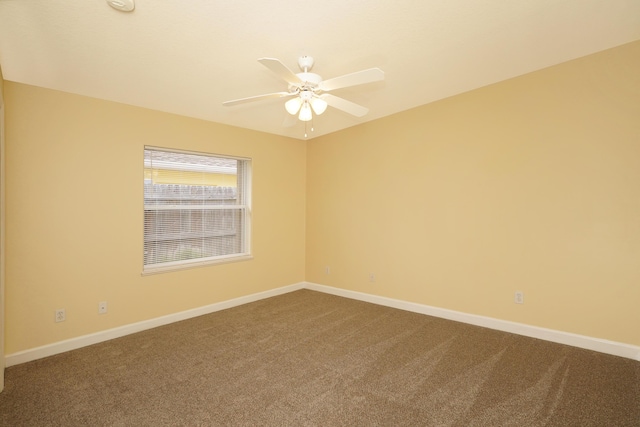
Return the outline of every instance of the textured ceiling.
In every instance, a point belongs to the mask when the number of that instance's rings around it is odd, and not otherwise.
[[[256,60],[262,57],[278,58],[296,73],[298,56],[309,55],[315,58],[314,72],[326,79],[377,66],[385,72],[385,81],[338,90],[332,93],[370,108],[369,114],[360,119],[331,108],[314,120],[315,131],[308,137],[319,136],[592,53],[640,39],[640,0],[328,0],[320,1],[292,0],[265,1],[251,0],[137,0],[134,12],[116,12],[103,0],[0,0],[0,66],[7,80],[303,139],[304,123],[287,119],[281,98],[230,107],[221,106],[223,101],[286,90],[287,85]]]

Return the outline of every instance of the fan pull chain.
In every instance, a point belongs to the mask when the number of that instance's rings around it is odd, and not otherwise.
[[[307,123],[306,121],[304,122],[305,126],[305,130],[304,137],[306,138],[308,137],[307,130]],[[310,131],[313,132],[314,130],[313,120],[313,116],[312,115],[311,122],[311,127]]]

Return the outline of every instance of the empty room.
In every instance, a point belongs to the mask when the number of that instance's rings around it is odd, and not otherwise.
[[[57,0],[0,2],[0,426],[310,425],[325,426],[640,426],[640,0],[496,1],[241,1]]]

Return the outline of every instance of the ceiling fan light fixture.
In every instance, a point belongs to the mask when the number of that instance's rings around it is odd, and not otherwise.
[[[301,101],[300,97],[296,96],[296,97],[289,100],[285,103],[285,108],[288,113],[292,115],[296,115],[300,109],[302,104],[302,99]]]
[[[313,110],[317,115],[321,115],[327,108],[328,105],[327,102],[320,98],[316,97],[315,97],[310,100],[311,106]]]
[[[300,110],[299,119],[302,121],[310,121],[312,118],[312,110],[310,105],[308,102],[304,102],[301,107]]]

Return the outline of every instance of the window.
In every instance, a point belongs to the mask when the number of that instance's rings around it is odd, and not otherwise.
[[[150,273],[206,264],[232,261],[250,258],[251,179],[251,160],[247,159],[171,150],[145,146],[144,155],[144,255],[143,272]]]

